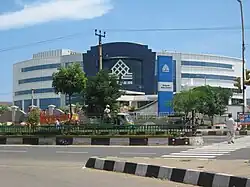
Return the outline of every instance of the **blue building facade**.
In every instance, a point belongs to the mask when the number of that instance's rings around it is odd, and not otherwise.
[[[103,44],[103,68],[108,70],[112,73],[118,75],[121,79],[123,84],[123,88],[126,90],[144,92],[147,94],[152,94],[156,93],[156,79],[154,70],[155,68],[156,54],[150,49],[146,45],[142,45],[134,43],[122,42],[111,43]],[[83,54],[83,62],[84,70],[87,76],[95,76],[99,69],[99,59],[98,46],[93,46],[87,53]]]
[[[175,79],[176,76],[175,71],[175,64],[173,61],[173,60],[172,56],[157,56],[157,74],[158,94],[158,112],[160,116],[161,112],[163,114],[169,113],[169,114],[173,112],[172,103],[173,98],[174,86],[176,84]]]

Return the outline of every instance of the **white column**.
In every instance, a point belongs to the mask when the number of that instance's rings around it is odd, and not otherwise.
[[[40,108],[40,100],[41,99],[37,98],[37,107]]]
[[[12,123],[15,123],[16,112],[18,108],[17,106],[11,106],[12,112]]]
[[[49,114],[50,116],[53,115],[53,112],[56,106],[54,105],[49,105],[48,107],[49,111]]]
[[[24,111],[24,100],[22,100],[22,111]]]

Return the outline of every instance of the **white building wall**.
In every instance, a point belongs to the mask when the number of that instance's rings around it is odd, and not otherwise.
[[[74,62],[76,59],[75,55],[76,56],[77,54],[81,56],[80,53],[77,53],[67,49],[63,49],[59,50],[55,50],[42,52],[35,54],[34,54],[32,59],[20,62],[13,65],[13,102],[16,101],[22,101],[22,108],[24,108],[24,100],[28,100],[32,98],[31,94],[21,95],[16,95],[15,97],[15,92],[29,90],[33,89],[37,89],[52,88],[52,80],[48,81],[44,81],[28,83],[20,84],[18,82],[19,80],[39,77],[43,77],[52,76],[53,73],[57,71],[57,68],[43,69],[24,72],[22,72],[22,68],[28,67],[32,67],[41,65],[52,64],[59,64],[61,65],[67,60],[67,62]],[[37,103],[39,106],[39,99],[60,98],[61,98],[61,105],[62,104],[66,102],[62,102],[62,100],[65,100],[65,97],[51,92],[49,93],[35,93],[34,95],[34,99],[38,99]],[[82,58],[79,59],[82,60]]]
[[[238,77],[242,77],[242,63],[241,59],[229,57],[217,56],[213,55],[195,54],[182,53],[172,52],[163,51],[163,52],[156,54],[158,55],[162,55],[173,56],[173,60],[176,60],[176,78],[177,92],[181,91],[181,85],[190,84],[192,83],[195,86],[201,86],[206,84],[208,85],[215,86],[219,86],[227,88],[237,88],[232,84],[234,84],[234,80],[228,80],[208,79],[210,78],[203,79],[195,78],[191,80],[191,78],[181,78],[181,73],[196,74],[216,75],[229,76]],[[195,66],[193,66],[181,65],[181,61],[190,61],[207,62],[225,64],[229,64],[233,66],[233,68],[231,69],[215,67]]]
[[[225,76],[238,77],[242,77],[242,61],[241,59],[229,57],[212,55],[200,54],[182,53],[174,52],[164,51],[156,54],[159,56],[172,56],[176,63],[176,92],[180,92],[181,90],[204,85],[209,85],[215,87],[219,87],[237,89],[234,85],[234,80],[213,79],[205,78],[182,78],[180,74],[195,74],[216,75]],[[187,61],[206,62],[232,65],[232,69],[225,68],[219,67],[195,66],[187,65],[182,65],[182,61]],[[232,99],[242,99],[242,93],[234,93]],[[235,113],[235,108],[233,112]],[[231,100],[228,102],[231,103]]]

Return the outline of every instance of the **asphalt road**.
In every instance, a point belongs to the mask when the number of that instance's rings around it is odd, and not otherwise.
[[[165,186],[174,187],[183,187],[188,185],[159,180],[128,175],[109,172],[93,170],[83,168],[88,158],[92,156],[96,156],[103,157],[107,156],[120,157],[156,157],[193,148],[189,146],[173,147],[168,146],[162,147],[149,147],[105,146],[22,146],[0,145],[0,180],[2,186],[15,187],[37,187],[52,186],[56,187],[97,186],[107,187],[114,186],[126,187],[128,186],[161,187]],[[250,149],[242,149],[232,153],[229,155],[224,155],[221,159],[227,158],[240,159],[244,159],[250,155]],[[204,137],[205,145],[225,141],[227,137],[210,137]]]
[[[93,156],[104,157],[108,156],[119,157],[159,157],[162,155],[181,151],[186,150],[190,147],[175,148],[163,147],[107,147],[103,146],[93,147],[89,146],[83,147],[62,147],[40,146],[39,147],[33,146],[22,147],[24,146],[17,147],[9,146],[7,147],[0,147],[0,158],[10,158],[17,159],[15,158],[24,159],[28,159],[45,160],[43,161],[49,160],[72,161],[82,162],[86,161],[89,157]]]
[[[215,143],[219,143],[225,141],[227,141],[227,136],[203,136],[205,146],[206,145],[207,145]],[[239,138],[243,136],[241,136],[236,136],[236,138]]]
[[[147,147],[133,146],[135,147],[121,146],[10,146],[0,145],[0,159],[9,158],[15,159],[17,158],[26,160],[29,159],[33,159],[47,161],[47,160],[52,161],[52,160],[69,161],[83,162],[87,160],[90,156],[105,157],[109,156],[114,157],[161,157],[161,156],[188,150],[188,149],[195,148],[194,146],[177,146],[173,147],[171,146]],[[220,137],[216,136],[212,137],[204,137],[205,144],[218,143],[226,140],[226,137]],[[247,159],[250,152],[247,155],[247,149],[244,153],[246,154],[241,154],[240,150],[235,153],[233,157],[230,157],[230,155],[224,155],[218,158],[222,159],[224,158],[231,159],[229,158],[235,159],[238,157]]]
[[[95,187],[99,186],[106,187],[116,186],[123,187],[134,186],[153,187],[166,187],[164,186],[174,187],[179,186],[177,187],[192,186],[183,184],[164,181],[148,178],[139,177],[131,175],[120,174],[111,172],[100,171],[87,169],[83,169],[82,166],[83,163],[73,162],[49,161],[39,161],[31,159],[26,161],[18,159],[9,159],[11,158],[4,159],[0,158],[0,176],[1,186],[16,187],[42,187],[46,186],[61,187],[76,187],[80,186],[87,187]]]

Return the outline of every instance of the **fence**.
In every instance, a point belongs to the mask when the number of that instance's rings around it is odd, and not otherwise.
[[[90,135],[88,136],[97,135],[111,135],[109,136],[118,135],[186,135],[191,133],[192,129],[188,127],[173,125],[174,126],[164,125],[149,125],[127,126],[111,126],[107,125],[95,126],[91,125],[91,126],[82,125],[76,126],[78,125],[67,125],[58,127],[52,126],[38,126],[34,127],[20,126],[0,126],[0,135],[63,135]]]

